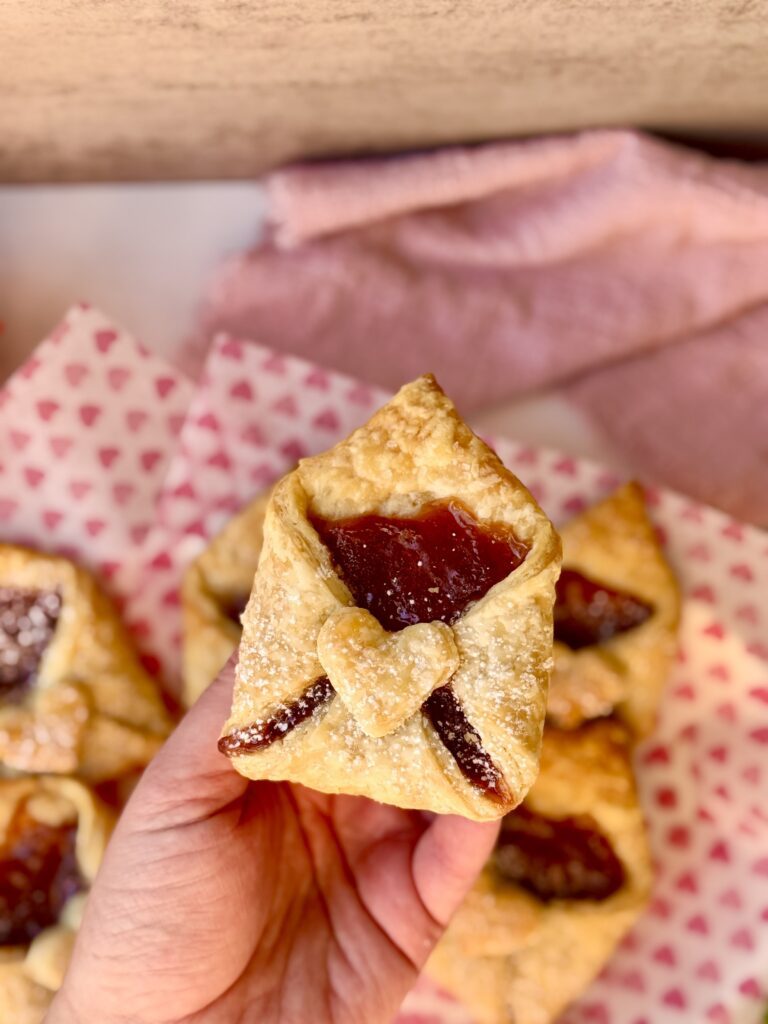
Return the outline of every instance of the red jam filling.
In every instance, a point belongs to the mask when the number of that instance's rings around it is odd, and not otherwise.
[[[478,600],[522,563],[528,550],[505,524],[479,525],[457,502],[433,502],[412,518],[392,518],[374,514],[334,521],[311,516],[310,521],[330,553],[340,575],[350,590],[357,605],[370,611],[386,630],[393,632],[415,623],[432,621],[455,622],[471,603]]]
[[[418,515],[406,519],[373,514],[333,521],[314,516],[310,519],[359,607],[368,609],[386,629],[393,632],[415,623],[435,621],[454,623],[473,602],[477,601],[521,564],[529,551],[506,524],[480,525],[458,502],[434,502],[426,505]],[[468,782],[488,795],[503,801],[508,796],[502,776],[483,747],[481,737],[466,717],[452,689],[447,684],[434,692],[421,708]]]
[[[228,756],[260,750],[280,739],[314,714],[318,709],[331,701],[335,694],[335,690],[327,677],[321,677],[313,683],[293,702],[279,706],[273,715],[222,737],[217,744],[220,752]]]
[[[503,802],[509,795],[501,774],[484,748],[480,737],[467,718],[459,701],[450,686],[446,685],[435,690],[422,706],[422,710],[429,720],[446,748],[453,757],[465,777],[473,785],[491,797]]]
[[[472,602],[477,601],[521,564],[529,550],[504,523],[481,527],[457,502],[434,502],[410,519],[369,515],[333,521],[310,515],[310,520],[359,607],[367,608],[387,630],[394,632],[416,623],[435,621],[454,623]],[[467,780],[490,797],[504,801],[509,797],[504,781],[450,686],[438,687],[421,708]],[[219,750],[229,756],[262,749],[286,735],[332,699],[335,692],[327,677],[314,681],[295,702],[279,707],[273,715],[221,738]]]
[[[41,660],[53,636],[61,610],[61,597],[56,591],[41,591],[4,587],[0,587],[0,699],[11,700],[18,699],[36,680]]]
[[[645,622],[653,612],[653,607],[629,594],[596,582],[573,570],[563,569],[556,587],[556,600],[554,608],[554,638],[574,650],[604,642]]]
[[[83,885],[75,857],[76,825],[53,826],[36,821],[23,805],[17,812],[11,824],[7,838],[0,852],[0,946],[26,945],[46,928],[56,923],[65,904]]]
[[[625,882],[624,868],[605,836],[600,832],[595,821],[587,815],[557,819],[541,816],[521,806],[503,819],[500,836],[493,857],[494,869],[505,880],[517,884],[542,900],[604,900],[618,891]]]
[[[249,595],[232,595],[227,598],[220,601],[219,606],[224,616],[238,626],[241,626],[241,617],[247,605],[249,599]]]

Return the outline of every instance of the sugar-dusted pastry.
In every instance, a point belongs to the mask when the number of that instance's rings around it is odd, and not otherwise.
[[[15,771],[75,774],[93,782],[110,779],[147,764],[169,731],[171,722],[156,688],[141,667],[112,606],[90,575],[67,560],[8,545],[0,545],[0,765]]]
[[[563,569],[558,582],[554,616],[555,660],[548,705],[548,719],[562,728],[573,728],[585,720],[616,711],[636,736],[645,736],[652,730],[661,693],[674,656],[681,601],[675,577],[662,551],[647,512],[641,486],[631,482],[568,523],[560,532],[563,544]]]
[[[246,611],[232,712],[219,745],[246,777],[293,780],[324,792],[359,794],[400,806],[459,813],[476,819],[497,818],[520,801],[536,775],[551,656],[552,603],[560,559],[559,539],[529,493],[464,423],[432,377],[424,377],[405,387],[365,425],[327,453],[306,459],[276,486],[267,508],[261,557]]]
[[[184,623],[184,647],[183,654],[184,702],[189,707],[208,686],[236,648],[241,636],[240,618],[249,597],[261,550],[265,510],[269,497],[267,493],[258,496],[233,518],[190,565],[185,574],[182,590],[182,603]]]
[[[33,778],[0,780],[0,1021],[10,1024],[40,1024],[55,991],[59,988],[67,965],[88,892],[102,858],[113,823],[112,816],[84,784],[66,777],[46,776]]]
[[[540,775],[523,804],[503,820],[498,844],[481,877],[456,915],[428,963],[426,972],[465,1003],[481,1024],[549,1024],[593,979],[646,904],[651,884],[651,867],[642,814],[637,799],[630,759],[630,738],[623,726],[609,719],[588,724],[573,732],[545,729]]]

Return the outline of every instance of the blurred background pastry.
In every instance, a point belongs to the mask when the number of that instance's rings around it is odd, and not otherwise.
[[[43,776],[32,778],[0,779],[0,1020],[7,1024],[39,1024],[64,975],[82,915],[87,893],[99,867],[114,821],[113,814],[81,781],[59,776]]]
[[[74,774],[92,783],[110,780],[146,765],[169,733],[173,723],[156,686],[143,669],[116,612],[91,575],[68,560],[10,545],[0,545],[0,766],[11,771]]]

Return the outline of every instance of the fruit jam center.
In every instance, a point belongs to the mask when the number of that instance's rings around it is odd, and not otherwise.
[[[249,595],[235,594],[237,595],[230,595],[225,598],[220,599],[219,606],[224,616],[237,626],[241,626],[241,618],[245,610],[249,599]]]
[[[40,591],[0,587],[0,698],[13,699],[21,695],[36,679],[42,657],[53,636],[61,610],[61,597],[54,591]]]
[[[562,899],[573,900],[585,899],[600,900],[608,898],[620,889],[624,882],[624,869],[610,844],[590,816],[584,816],[552,819],[536,814],[522,806],[504,818],[493,860],[496,870],[503,878],[524,888],[542,900]]]
[[[259,750],[269,746],[277,740],[282,738],[332,700],[335,695],[335,691],[329,680],[323,676],[310,685],[296,700],[281,706],[268,718],[254,723],[224,736],[218,742],[219,751],[228,756]]]
[[[508,790],[500,772],[483,746],[480,735],[467,718],[460,702],[448,684],[433,691],[422,706],[422,711],[428,718],[443,744],[455,760],[464,777],[474,786],[492,798],[503,802],[509,798]]]
[[[0,852],[0,946],[26,945],[44,929],[56,923],[66,902],[83,887],[75,856],[76,825],[52,826],[36,821],[22,805],[12,822],[6,842]]]
[[[574,570],[563,569],[556,586],[556,599],[554,609],[554,638],[574,650],[600,643],[640,625],[648,619],[653,611],[652,607],[628,593],[616,590],[594,581]]]
[[[480,526],[455,502],[436,502],[426,506],[419,515],[409,518],[393,518],[373,514],[333,521],[313,516],[311,521],[358,606],[369,610],[387,631],[396,631],[415,623],[435,621],[454,623],[472,602],[477,601],[521,564],[528,550],[506,525]]]

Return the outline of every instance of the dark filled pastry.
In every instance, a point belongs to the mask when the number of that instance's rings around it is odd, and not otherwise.
[[[170,730],[171,722],[157,689],[140,664],[113,607],[90,575],[67,560],[8,545],[0,545],[0,766],[7,772],[35,772],[73,774],[94,783],[114,778],[146,765]]]
[[[569,732],[546,728],[539,776],[523,804],[503,819],[497,846],[473,890],[457,913],[427,965],[427,973],[464,1003],[481,1024],[549,1024],[594,978],[647,903],[652,878],[649,852],[630,761],[631,739],[624,726],[612,720],[600,720]]]
[[[82,782],[56,775],[32,778],[0,779],[0,1021],[12,1024],[40,1024],[56,990],[60,987],[84,909],[86,896],[100,864],[113,823],[112,815]]]
[[[464,423],[432,377],[424,377],[405,387],[363,427],[325,454],[306,459],[274,488],[266,510],[261,557],[245,613],[232,712],[219,746],[245,777],[293,780],[323,792],[360,794],[400,806],[456,813],[476,819],[497,818],[520,802],[536,776],[550,667],[554,587],[561,561],[557,534],[526,489]]]
[[[653,729],[660,697],[676,650],[676,634],[681,610],[678,584],[661,548],[647,512],[641,486],[631,482],[569,522],[560,530],[563,546],[563,569],[558,581],[554,617],[554,664],[548,704],[548,720],[562,728],[573,728],[586,720],[615,712],[639,739]]]

